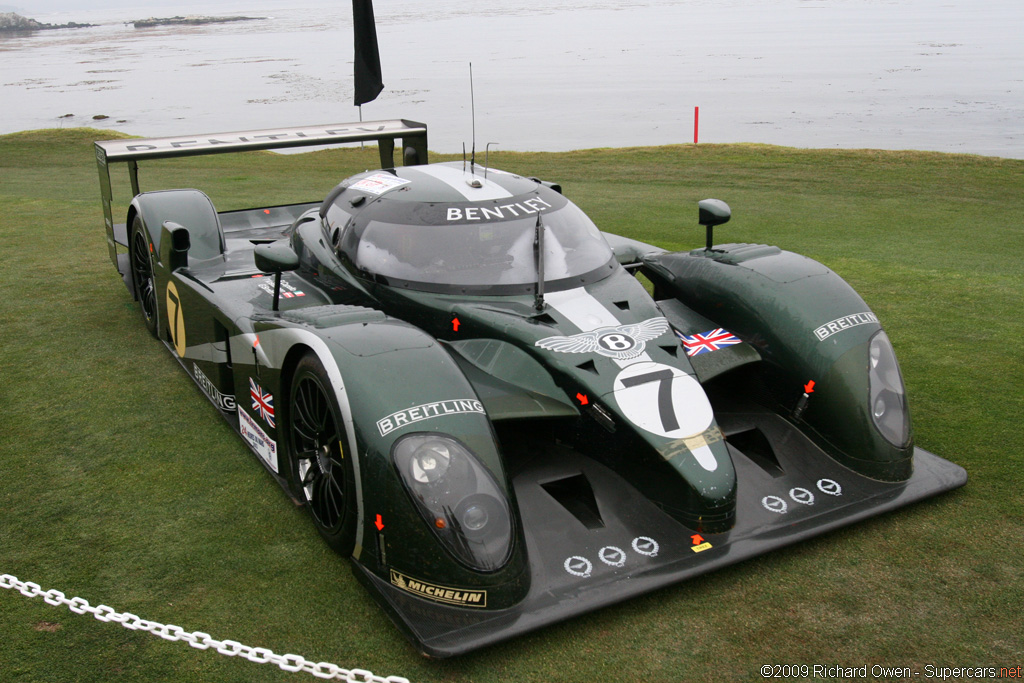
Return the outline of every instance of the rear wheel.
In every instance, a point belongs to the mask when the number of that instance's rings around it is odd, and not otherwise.
[[[130,252],[130,264],[135,292],[139,302],[146,327],[155,338],[157,335],[157,320],[158,310],[152,253],[149,238],[142,221],[140,217],[136,216],[131,227]]]
[[[344,555],[350,554],[353,548],[356,522],[353,467],[348,447],[347,434],[330,380],[316,355],[308,353],[297,365],[290,388],[287,421],[288,466],[287,474],[293,490],[307,505],[318,531],[335,550]]]

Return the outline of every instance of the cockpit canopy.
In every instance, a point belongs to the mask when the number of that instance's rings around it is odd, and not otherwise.
[[[577,286],[606,276],[615,268],[614,254],[595,225],[578,207],[558,193],[533,180],[490,170],[485,181],[479,168],[475,174],[463,173],[459,165],[441,165],[398,168],[354,177],[330,195],[323,210],[329,232],[334,235],[339,252],[360,270],[394,285],[426,291],[492,294],[530,293],[538,280],[535,244],[539,219],[544,231],[544,282],[548,291]]]

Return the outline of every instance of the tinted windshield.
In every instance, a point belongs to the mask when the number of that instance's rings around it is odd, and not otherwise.
[[[499,220],[468,220],[451,224],[413,225],[370,220],[362,231],[351,257],[359,268],[380,275],[413,283],[481,287],[533,284],[537,281],[535,245],[537,214],[496,209],[489,215],[468,213],[486,218],[501,213]],[[595,225],[580,209],[570,202],[540,213],[545,232],[544,270],[546,282],[581,276],[608,266],[613,259],[612,252]],[[447,207],[446,216],[455,216],[455,212],[481,211],[483,209]],[[528,206],[542,209],[542,203]]]

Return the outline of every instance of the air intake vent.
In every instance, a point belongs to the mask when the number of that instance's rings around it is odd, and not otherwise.
[[[767,437],[757,428],[747,430],[726,436],[726,442],[748,459],[773,477],[778,477],[785,474]]]
[[[583,474],[579,473],[568,477],[541,484],[545,491],[582,523],[588,529],[599,529],[605,526],[601,517],[590,483]]]

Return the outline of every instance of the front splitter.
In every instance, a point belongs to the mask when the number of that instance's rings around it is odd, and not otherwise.
[[[802,541],[964,485],[968,477],[964,469],[922,449],[915,449],[913,477],[895,485],[862,477],[832,460],[782,419],[758,414],[729,416],[736,423],[756,424],[773,443],[786,445],[776,452],[780,468],[766,469],[730,446],[737,473],[736,525],[727,533],[699,534],[672,519],[611,470],[580,454],[560,448],[535,459],[513,479],[526,539],[531,585],[527,598],[509,609],[472,609],[450,606],[414,595],[354,563],[356,574],[420,651],[436,658],[462,654]],[[586,525],[543,488],[545,483],[583,474],[592,488],[602,525]]]

